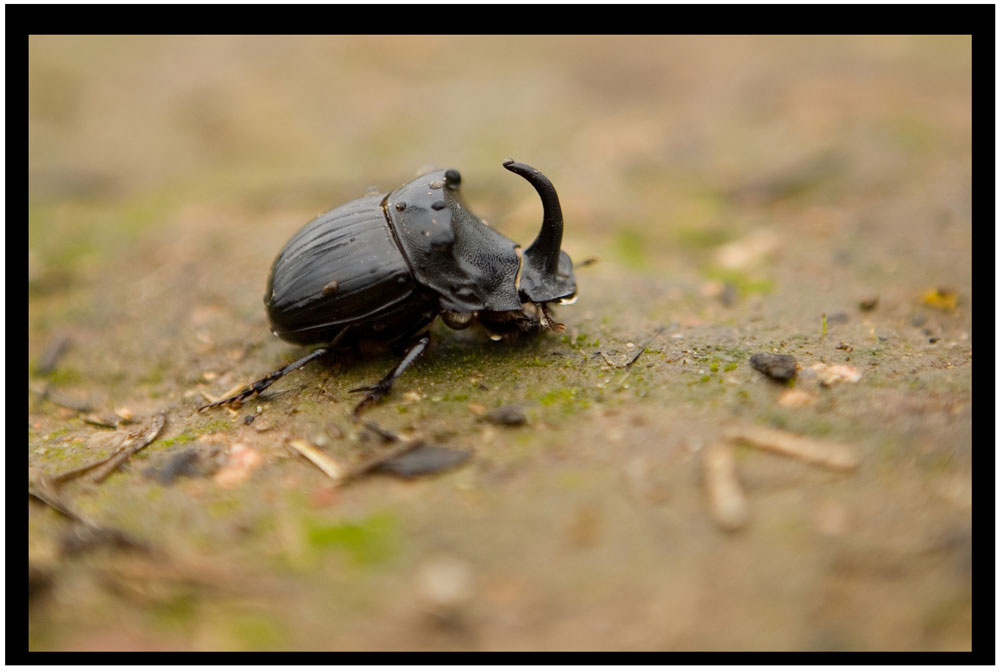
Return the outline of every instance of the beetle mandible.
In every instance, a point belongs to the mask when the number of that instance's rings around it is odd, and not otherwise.
[[[278,379],[342,345],[368,350],[372,344],[387,346],[403,359],[377,383],[350,391],[366,393],[352,413],[355,420],[361,409],[386,397],[393,383],[429,345],[429,326],[438,315],[448,327],[459,330],[478,322],[494,341],[544,330],[563,331],[563,325],[554,321],[548,305],[555,303],[567,304],[576,301],[576,285],[571,258],[561,248],[563,220],[557,193],[549,179],[533,167],[506,158],[504,168],[525,178],[541,197],[544,214],[539,234],[526,250],[491,227],[464,206],[458,194],[462,176],[454,169],[435,171],[421,176],[386,194],[369,194],[324,213],[301,228],[278,254],[270,270],[264,301],[274,335],[298,345],[326,344],[307,355],[259,379],[233,396],[199,407],[199,411],[243,400],[266,389]]]

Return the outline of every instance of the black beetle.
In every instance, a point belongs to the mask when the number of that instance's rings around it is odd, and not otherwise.
[[[312,220],[294,235],[277,256],[270,271],[264,300],[274,335],[298,345],[327,343],[304,357],[261,378],[231,397],[200,407],[198,411],[245,399],[262,391],[288,373],[329,352],[334,346],[382,344],[403,355],[402,361],[376,384],[352,390],[367,392],[353,412],[386,396],[394,381],[427,348],[429,324],[439,315],[448,327],[462,330],[477,321],[494,340],[549,329],[562,332],[564,326],[554,321],[547,304],[575,302],[576,285],[571,258],[561,250],[563,224],[561,207],[554,186],[540,171],[507,158],[502,166],[528,180],[542,199],[544,217],[538,237],[523,253],[519,245],[487,225],[463,205],[458,194],[462,176],[454,169],[426,173],[387,194],[371,194],[342,205]]]

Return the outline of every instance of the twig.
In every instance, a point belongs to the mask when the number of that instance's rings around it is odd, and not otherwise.
[[[41,470],[29,468],[29,482],[28,495],[32,497],[71,519],[86,524],[90,524],[67,505],[58,492],[58,482],[44,474]]]
[[[130,433],[118,450],[107,457],[88,464],[56,475],[49,478],[54,484],[65,483],[93,470],[99,467],[106,467],[105,471],[100,471],[94,481],[101,482],[126,459],[140,450],[153,441],[162,429],[165,419],[165,415],[161,413],[156,416],[144,442],[139,444],[133,448],[129,449],[129,443],[140,435],[138,430]],[[114,460],[114,466],[107,466]]]
[[[348,469],[343,465],[305,441],[301,440],[294,440],[289,443],[289,446],[316,466],[335,482],[339,484],[345,481],[348,475]]]
[[[382,464],[401,456],[425,445],[422,441],[409,441],[383,454],[351,466],[347,466],[335,460],[325,453],[302,440],[294,440],[289,443],[290,447],[310,461],[334,481],[337,485],[341,485],[376,468]],[[392,435],[385,430],[380,430],[386,434]]]
[[[860,466],[861,460],[854,448],[847,445],[826,441],[771,428],[740,425],[726,428],[723,435],[728,439],[744,441],[760,448],[795,458],[805,462],[839,470],[852,470]]]
[[[85,402],[67,398],[56,394],[51,390],[49,381],[47,381],[41,386],[28,386],[31,391],[38,395],[38,402],[47,400],[58,406],[79,412],[85,413],[93,410],[91,406]]]
[[[59,360],[66,351],[71,342],[71,338],[66,335],[62,335],[54,341],[40,358],[36,371],[40,375],[44,376],[52,372]]]
[[[94,480],[99,483],[106,479],[112,473],[126,460],[150,444],[157,438],[165,423],[165,414],[159,413],[153,419],[151,426],[146,430],[144,436],[139,429],[129,434],[118,451],[107,457],[87,465],[53,476],[50,480],[57,484],[67,482],[93,470],[97,470]],[[134,445],[130,445],[135,441],[141,437],[141,441]]]
[[[703,451],[703,460],[704,478],[710,513],[714,521],[722,528],[729,531],[734,531],[744,526],[749,516],[749,509],[746,497],[737,478],[734,458],[731,446],[723,441],[711,445]]]
[[[658,328],[650,338],[645,345],[643,345],[635,355],[626,363],[625,368],[628,369],[632,366],[639,357],[665,329],[664,325],[658,326]]]

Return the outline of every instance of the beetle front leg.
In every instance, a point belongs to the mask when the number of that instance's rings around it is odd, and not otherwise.
[[[353,389],[349,392],[366,392],[364,398],[357,404],[352,413],[352,417],[356,422],[361,410],[366,407],[382,400],[389,392],[394,381],[422,354],[429,344],[430,336],[422,336],[407,352],[402,361],[385,376],[375,384]]]
[[[309,362],[329,352],[329,348],[319,348],[308,355],[282,368],[272,372],[248,386],[233,396],[199,407],[198,412],[239,401],[243,401],[253,395],[258,394],[287,374],[303,366]]]

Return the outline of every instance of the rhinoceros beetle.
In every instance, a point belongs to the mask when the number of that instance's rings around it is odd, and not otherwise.
[[[424,174],[387,194],[369,194],[320,215],[297,232],[277,255],[269,273],[264,301],[274,335],[298,345],[325,344],[304,357],[261,378],[234,395],[201,407],[198,411],[243,400],[266,389],[278,379],[340,346],[351,346],[370,352],[372,344],[386,346],[403,357],[399,364],[375,384],[350,391],[367,393],[354,409],[354,418],[364,406],[382,400],[396,380],[429,345],[428,327],[438,315],[450,329],[464,329],[478,322],[495,341],[544,330],[563,331],[563,325],[554,321],[548,304],[575,302],[577,289],[571,259],[561,248],[563,221],[558,195],[550,180],[535,168],[508,158],[502,166],[526,179],[540,195],[545,215],[535,241],[525,250],[474,215],[460,200],[461,175],[454,168]]]

